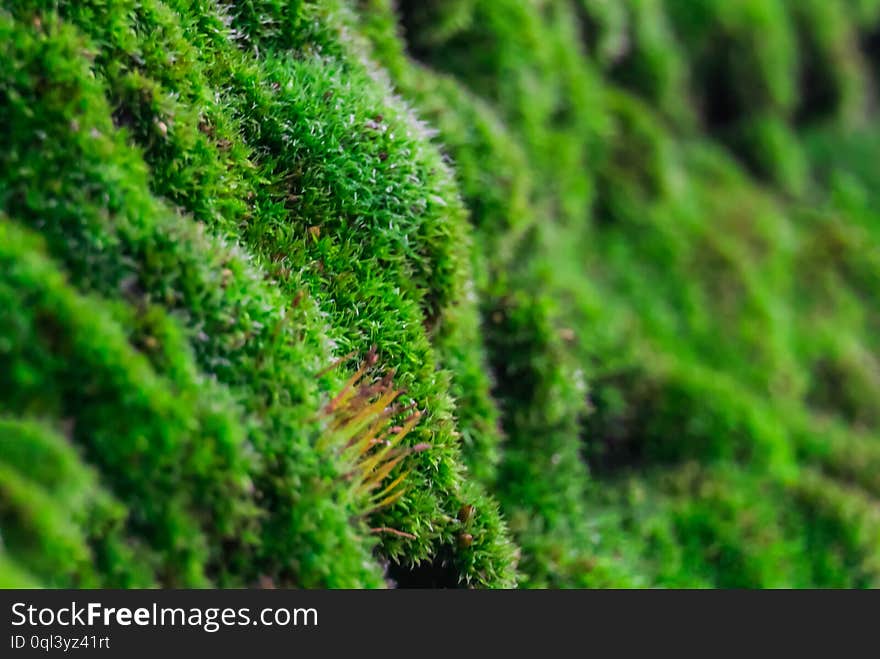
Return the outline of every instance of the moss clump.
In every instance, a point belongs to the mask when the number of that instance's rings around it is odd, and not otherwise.
[[[0,578],[4,585],[377,587],[386,586],[872,586],[880,579],[876,517],[880,378],[880,273],[873,87],[880,5],[874,1],[564,0],[559,2],[334,0],[330,2],[259,0],[223,5],[200,0],[85,2],[8,1],[0,11],[0,316]],[[327,410],[367,354],[421,412],[393,449],[407,460],[383,462],[369,491],[392,495],[371,511],[351,469],[361,463],[329,441]],[[360,382],[358,400],[378,401],[390,382]]]

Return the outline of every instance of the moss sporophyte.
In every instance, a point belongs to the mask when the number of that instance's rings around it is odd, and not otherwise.
[[[415,401],[403,403],[405,390],[394,385],[394,371],[381,372],[377,367],[378,357],[375,346],[370,351],[359,368],[344,384],[339,392],[323,407],[321,415],[326,425],[317,443],[318,450],[331,450],[337,453],[345,471],[344,475],[365,517],[395,503],[405,494],[409,470],[405,469],[406,457],[431,449],[427,442],[403,447],[404,440],[422,417]],[[373,532],[389,532],[400,536],[414,538],[411,534],[386,527],[373,527]],[[335,368],[352,355],[348,355],[335,363],[331,368]]]

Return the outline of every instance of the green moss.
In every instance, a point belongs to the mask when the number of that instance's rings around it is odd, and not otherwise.
[[[7,210],[36,227],[47,212],[54,220],[43,232],[50,250],[64,261],[72,279],[88,290],[168,307],[185,323],[187,339],[199,365],[232,390],[230,404],[219,409],[221,416],[240,415],[233,401],[242,406],[251,444],[261,457],[257,486],[272,515],[263,518],[256,562],[249,551],[236,559],[235,581],[254,579],[257,569],[275,578],[303,579],[301,583],[353,584],[376,583],[376,568],[370,568],[364,539],[355,539],[345,502],[324,494],[338,488],[333,467],[309,446],[309,419],[319,404],[319,385],[304,367],[315,373],[331,360],[327,339],[313,306],[304,302],[292,310],[276,288],[266,285],[240,248],[225,246],[194,223],[180,223],[180,217],[150,196],[139,156],[115,130],[99,84],[79,55],[83,41],[69,27],[47,27],[49,35],[3,39],[8,48],[19,48],[21,68],[11,74],[5,115],[10,134],[22,140],[4,153],[4,170],[8,175],[4,198]],[[55,81],[39,102],[26,66],[43,67],[54,59],[65,65],[51,70]],[[175,408],[187,435],[193,431],[191,414],[169,388],[157,385],[157,395]],[[55,137],[53,157],[47,157],[28,137],[37,129]],[[315,570],[324,542],[327,551],[335,555],[334,563]],[[40,195],[20,195],[37,179],[47,182]],[[171,432],[160,417],[145,417],[161,435]],[[28,111],[28,105],[41,102],[46,110],[39,118]],[[313,499],[291,515],[291,505],[302,496]],[[249,482],[239,473],[231,483],[237,491]],[[136,471],[126,477],[150,485],[147,476]],[[222,479],[208,482],[215,492],[227,489]],[[226,490],[222,505],[240,505]],[[76,171],[63,165],[71,160],[81,164]],[[112,409],[111,401],[98,396],[99,403]],[[75,400],[62,396],[66,405],[75,407]],[[209,394],[204,399],[209,410],[214,404]],[[312,483],[310,488],[297,488],[296,483]]]
[[[877,585],[880,272],[872,62],[877,62],[878,3],[871,1],[572,0],[526,3],[508,0],[437,2],[251,0],[222,6],[200,0],[14,1],[0,13],[0,299],[0,580],[6,585],[380,587],[389,584],[494,587],[781,587]],[[371,349],[423,416],[403,442],[420,448],[407,458],[406,494],[369,516],[333,451],[318,441],[326,432],[325,406]]]

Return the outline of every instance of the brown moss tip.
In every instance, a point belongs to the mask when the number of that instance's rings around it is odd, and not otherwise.
[[[328,422],[325,431],[318,442],[318,448],[336,451],[346,466],[346,476],[356,497],[364,504],[364,516],[393,504],[406,492],[405,482],[410,470],[404,470],[394,476],[409,455],[430,449],[430,444],[421,443],[405,448],[402,443],[423,416],[414,400],[404,405],[401,401],[404,390],[394,385],[394,370],[389,370],[379,374],[375,373],[378,357],[377,347],[373,346],[358,369],[343,385],[341,389],[322,410],[322,416]],[[348,355],[322,371],[322,375],[348,360]]]

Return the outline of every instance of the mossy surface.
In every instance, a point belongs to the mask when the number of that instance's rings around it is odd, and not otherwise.
[[[880,3],[867,0],[567,0],[93,1],[5,0],[0,6],[0,584],[5,586],[560,587],[880,587],[880,188],[875,90],[880,69]],[[328,407],[369,354],[420,414],[384,484],[404,493],[376,511],[366,509],[338,452],[327,446]]]

